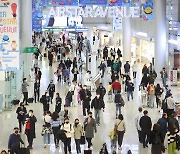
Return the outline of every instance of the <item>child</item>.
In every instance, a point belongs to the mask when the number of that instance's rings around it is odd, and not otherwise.
[[[118,141],[118,137],[117,128],[116,130],[115,125],[112,131],[110,131],[109,136],[111,140],[111,148],[116,149],[117,139]]]
[[[107,89],[108,89],[108,102],[112,102],[112,83],[110,81]]]

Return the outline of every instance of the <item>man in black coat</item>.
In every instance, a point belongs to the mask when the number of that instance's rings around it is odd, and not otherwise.
[[[49,62],[49,66],[52,66],[53,56],[54,55],[50,52],[48,55]]]
[[[34,84],[34,92],[35,102],[36,104],[36,100],[39,101],[40,93],[40,84],[38,80],[36,80]]]
[[[19,107],[18,107],[16,111],[17,115],[17,120],[18,118],[20,133],[22,130],[22,124],[24,127],[25,117],[25,116],[27,112],[26,107],[24,107],[24,103],[22,102],[21,102]]]
[[[151,119],[148,115],[148,111],[146,110],[143,112],[144,116],[142,116],[139,123],[142,131],[142,136],[143,146],[144,148],[149,146],[147,145],[149,141],[150,134],[152,125]]]
[[[42,77],[42,73],[39,67],[38,70],[38,75],[39,83],[40,85],[41,77]]]
[[[55,88],[55,83],[54,85],[53,80],[51,80],[50,84],[48,86],[47,90],[49,91],[49,95],[51,103],[52,105],[52,101],[54,96]]]
[[[98,93],[99,93],[101,98],[104,99],[104,94],[105,96],[106,92],[105,86],[104,88],[101,82],[99,86],[96,91]]]
[[[50,98],[48,92],[46,91],[44,95],[43,94],[40,100],[40,101],[43,105],[43,110],[45,114],[45,111],[49,111],[49,106]]]
[[[29,110],[29,114],[26,115],[26,122],[25,120],[26,124],[25,133],[27,136],[28,144],[29,142],[28,148],[31,149],[32,149],[33,141],[34,138],[36,138],[35,129],[35,124],[37,121],[36,117],[33,115],[33,110]]]
[[[87,109],[87,114],[90,110],[90,106],[91,96],[92,96],[90,91],[88,90],[86,85],[85,84],[83,88],[80,92],[80,98],[82,102],[83,112],[83,116],[86,116],[86,111]]]
[[[100,92],[99,94],[97,91],[96,96],[92,101],[91,104],[91,109],[95,108],[94,109],[95,111],[95,116],[96,122],[99,126],[100,124],[100,112],[102,108],[104,112],[104,110],[105,106],[104,101],[100,96]]]

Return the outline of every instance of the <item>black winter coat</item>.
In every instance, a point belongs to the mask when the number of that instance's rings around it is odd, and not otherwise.
[[[25,116],[27,112],[26,107],[18,107],[16,111],[17,115],[17,119],[21,120],[25,120]],[[22,115],[18,113],[21,111],[24,112]]]
[[[26,115],[26,118],[31,118],[29,119],[30,121],[30,136],[33,136],[31,137],[36,138],[35,128],[35,124],[37,121],[36,117],[34,115],[31,117],[28,115]],[[26,132],[25,131],[25,133],[26,133]]]
[[[100,97],[99,100],[96,96],[92,101],[91,106],[92,110],[93,108],[96,109],[101,110],[103,108],[104,110],[105,106],[103,99]]]

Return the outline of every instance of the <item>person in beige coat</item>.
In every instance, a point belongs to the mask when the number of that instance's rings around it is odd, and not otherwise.
[[[117,149],[122,150],[122,148],[121,148],[124,135],[124,134],[126,130],[124,119],[122,114],[119,114],[118,118],[115,123],[115,127],[117,128],[118,136],[118,142],[119,148]]]
[[[75,119],[75,122],[73,127],[74,129],[74,137],[76,145],[76,148],[77,154],[81,153],[80,140],[83,133],[83,126],[79,123],[79,119]]]

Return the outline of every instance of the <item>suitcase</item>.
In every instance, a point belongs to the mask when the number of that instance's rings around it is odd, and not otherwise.
[[[20,154],[30,154],[30,149],[23,147],[21,147],[19,153]]]
[[[92,154],[92,150],[84,150],[84,154]]]
[[[48,54],[44,53],[44,57],[47,57],[47,55]]]
[[[33,103],[34,99],[35,98],[28,98],[27,102],[28,100],[28,103]]]
[[[16,105],[18,105],[20,101],[21,100],[13,100],[12,99],[11,104]]]

